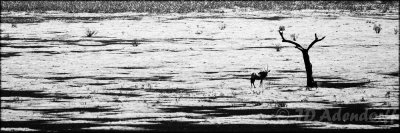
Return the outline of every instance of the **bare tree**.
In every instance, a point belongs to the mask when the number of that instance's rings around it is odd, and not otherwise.
[[[296,48],[302,52],[303,57],[306,71],[307,77],[307,87],[315,87],[316,85],[316,84],[312,75],[312,64],[311,64],[308,52],[316,42],[318,42],[324,39],[325,37],[325,36],[320,39],[319,40],[316,33],[315,36],[315,40],[307,47],[309,48],[304,48],[299,44],[295,42],[290,40],[286,40],[283,35],[283,31],[279,31],[279,33],[282,39],[282,42],[285,42],[293,44],[297,47],[294,48]]]

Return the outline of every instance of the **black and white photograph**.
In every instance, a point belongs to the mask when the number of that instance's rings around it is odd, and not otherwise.
[[[366,131],[390,132],[399,130],[399,1],[247,1],[198,0],[194,1],[149,1],[145,0],[127,1],[13,1],[1,1],[1,132],[253,132]]]

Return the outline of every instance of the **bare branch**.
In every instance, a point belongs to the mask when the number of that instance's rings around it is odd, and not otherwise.
[[[311,43],[307,49],[308,50],[317,42],[318,42],[324,39],[325,37],[326,36],[322,37],[324,38],[318,39],[316,32],[315,34],[315,40]]]
[[[283,31],[278,31],[282,39],[282,42],[285,42],[293,44],[297,47],[294,47],[302,51],[305,50],[301,45],[297,43],[290,40],[286,40],[283,36]]]

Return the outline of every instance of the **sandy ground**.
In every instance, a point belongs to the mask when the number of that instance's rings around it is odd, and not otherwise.
[[[399,126],[398,95],[399,87],[399,34],[395,35],[393,30],[399,23],[397,15],[371,16],[354,16],[344,13],[319,11],[268,12],[246,10],[239,12],[228,11],[221,13],[155,14],[122,13],[118,14],[72,14],[56,12],[50,12],[43,14],[12,12],[2,13],[2,18],[35,17],[42,21],[31,23],[17,23],[14,28],[11,23],[1,23],[2,37],[9,37],[1,40],[1,111],[2,131],[55,131],[76,130],[80,131],[123,130],[139,131],[148,130],[164,131],[179,130],[194,131],[198,130],[223,131],[251,130],[255,131],[274,130],[313,129],[387,129]],[[326,36],[324,40],[316,44],[309,52],[313,68],[313,74],[320,87],[306,90],[306,77],[302,55],[292,44],[282,43],[277,30],[280,25],[287,27],[283,34],[288,40],[293,33],[300,34],[297,41],[305,47],[313,41],[315,32],[319,37]],[[360,115],[366,111],[368,115],[375,114],[371,119],[361,121],[332,120],[324,119],[323,114],[328,111],[331,115],[341,111]],[[250,88],[249,75],[268,66],[271,71],[262,87]],[[381,24],[383,29],[380,34],[376,34],[367,20]],[[299,114],[299,110],[311,110],[315,113],[314,118],[307,119],[307,115]],[[86,28],[98,31],[93,37],[85,37]],[[275,45],[283,46],[280,51],[276,51]],[[260,85],[257,79],[256,86]],[[281,116],[280,111],[285,111]]]

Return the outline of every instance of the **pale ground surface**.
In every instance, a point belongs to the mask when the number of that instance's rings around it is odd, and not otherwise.
[[[390,73],[399,73],[399,36],[394,34],[393,28],[399,24],[398,16],[354,17],[345,14],[321,13],[310,11],[298,11],[278,13],[256,11],[236,12],[227,11],[226,13],[200,13],[155,15],[131,13],[111,14],[72,14],[53,12],[46,14],[2,13],[3,17],[39,16],[78,17],[118,16],[122,18],[99,20],[46,20],[40,23],[22,23],[13,28],[10,23],[1,23],[2,37],[7,34],[14,39],[1,41],[1,87],[2,91],[1,104],[1,121],[6,123],[1,131],[16,131],[45,130],[39,126],[31,125],[22,122],[37,122],[43,120],[48,127],[54,124],[80,124],[76,130],[143,130],[154,129],[151,125],[167,122],[192,122],[196,125],[219,124],[262,124],[266,125],[299,124],[302,128],[345,129],[369,129],[398,127],[398,101],[399,77]],[[366,109],[381,110],[393,110],[397,112],[378,116],[374,120],[383,119],[393,123],[350,123],[344,124],[326,121],[312,121],[289,119],[302,117],[292,113],[288,116],[275,115],[278,109],[334,109],[346,104],[351,105],[369,105]],[[305,87],[306,80],[301,52],[294,48],[292,44],[282,43],[277,30],[280,25],[285,26],[284,36],[289,40],[292,33],[300,34],[297,42],[306,46],[313,41],[315,32],[320,37],[327,36],[324,40],[316,44],[309,52],[316,81],[321,81],[321,85],[330,81],[353,83],[366,82],[360,86],[333,87],[324,86],[307,91]],[[251,72],[257,72],[268,65],[271,71],[262,88],[251,89],[249,79]],[[372,30],[373,24],[365,22],[371,20],[381,24],[383,29],[379,35]],[[93,37],[84,37],[86,28],[97,30],[98,34]],[[278,44],[284,47],[278,53],[273,47]],[[274,21],[274,16],[287,17]],[[282,101],[287,107],[277,107]],[[140,44],[134,47],[135,38]],[[6,57],[8,53],[19,55]],[[385,97],[386,92],[391,92],[389,97]],[[260,85],[257,79],[256,86]],[[19,121],[22,126],[17,126]]]

